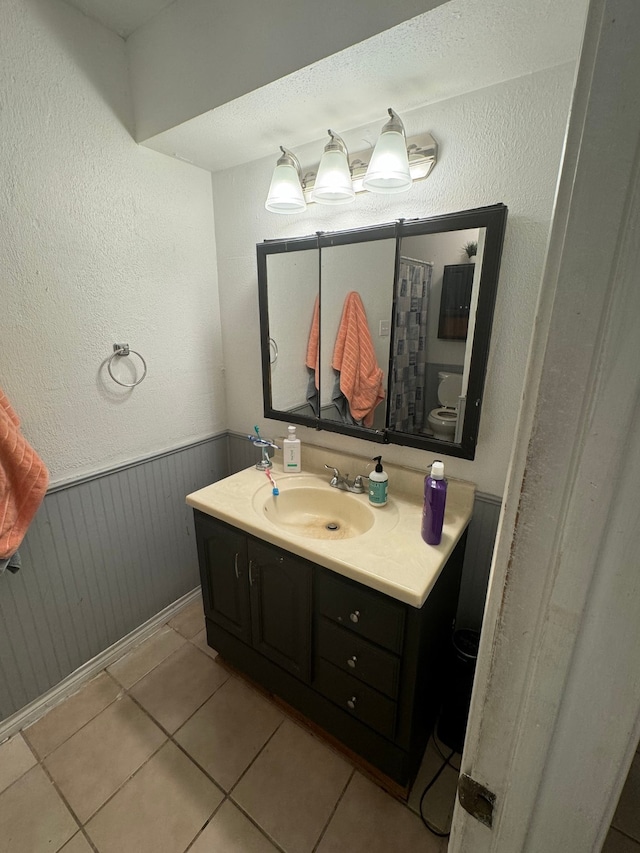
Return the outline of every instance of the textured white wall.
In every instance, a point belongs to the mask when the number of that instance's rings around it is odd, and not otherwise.
[[[269,356],[274,362],[271,366],[272,400],[275,409],[285,411],[305,404],[309,377],[306,365],[306,358],[315,302],[318,296],[318,249],[268,255],[266,259],[270,324],[269,330],[271,339],[276,343]]]
[[[344,209],[312,206],[303,214],[286,217],[265,212],[264,201],[274,163],[271,157],[213,175],[221,311],[225,327],[234,331],[224,337],[229,427],[242,432],[258,421],[266,435],[283,435],[284,424],[261,419],[262,405],[256,275],[255,244],[263,239],[300,235],[391,221],[399,217],[422,217],[501,202],[510,207],[480,431],[475,462],[450,458],[446,467],[451,475],[474,480],[482,491],[502,494],[523,386],[528,347],[533,325],[575,67],[570,63],[442,102],[403,115],[408,135],[431,129],[440,144],[440,161],[428,180],[415,185],[408,195],[383,197],[365,194]],[[299,432],[303,441],[346,449],[367,457],[381,449],[372,443],[303,428]],[[388,460],[421,468],[433,459],[434,453],[386,445],[381,450]],[[299,152],[303,165],[314,157],[304,150]]]
[[[58,0],[2,0],[0,7],[0,163],[0,218],[3,232],[0,244],[0,382],[22,419],[24,432],[47,463],[54,482],[107,467],[209,435],[226,427],[210,174],[135,145],[128,129],[131,119],[123,40]],[[101,366],[115,342],[127,342],[148,360],[148,377],[131,392],[112,383]]]

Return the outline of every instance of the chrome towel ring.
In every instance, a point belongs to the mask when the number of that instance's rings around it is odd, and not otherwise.
[[[140,384],[145,378],[147,371],[146,361],[141,354],[130,349],[128,344],[113,344],[113,353],[108,360],[107,365],[109,374],[114,381],[118,384],[125,387],[134,387]],[[143,372],[140,378],[136,381],[132,383],[126,383],[121,381],[115,377],[112,371],[112,363],[114,358],[128,356],[131,354],[136,355],[142,363],[143,367]]]

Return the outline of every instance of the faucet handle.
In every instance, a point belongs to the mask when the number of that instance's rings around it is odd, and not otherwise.
[[[325,464],[325,468],[332,471],[335,478],[338,479],[341,477],[339,470],[335,467],[331,465]]]
[[[363,483],[363,479],[368,479],[367,475],[360,474],[355,477],[353,484],[353,490],[359,493],[365,493],[366,489]]]

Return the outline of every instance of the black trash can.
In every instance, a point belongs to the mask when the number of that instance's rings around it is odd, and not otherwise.
[[[452,639],[453,648],[443,703],[437,726],[437,736],[446,746],[455,751],[461,753],[463,749],[478,651],[480,636],[478,632],[466,628],[454,632]]]

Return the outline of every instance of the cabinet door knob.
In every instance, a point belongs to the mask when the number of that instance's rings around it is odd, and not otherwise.
[[[347,659],[347,663],[350,668],[356,668],[357,661],[357,657],[355,655]]]
[[[354,623],[358,623],[359,621],[360,614],[358,610],[356,610],[350,614],[350,620]]]
[[[357,702],[357,697],[353,696],[348,700],[347,701],[347,705],[350,709],[354,710]]]

